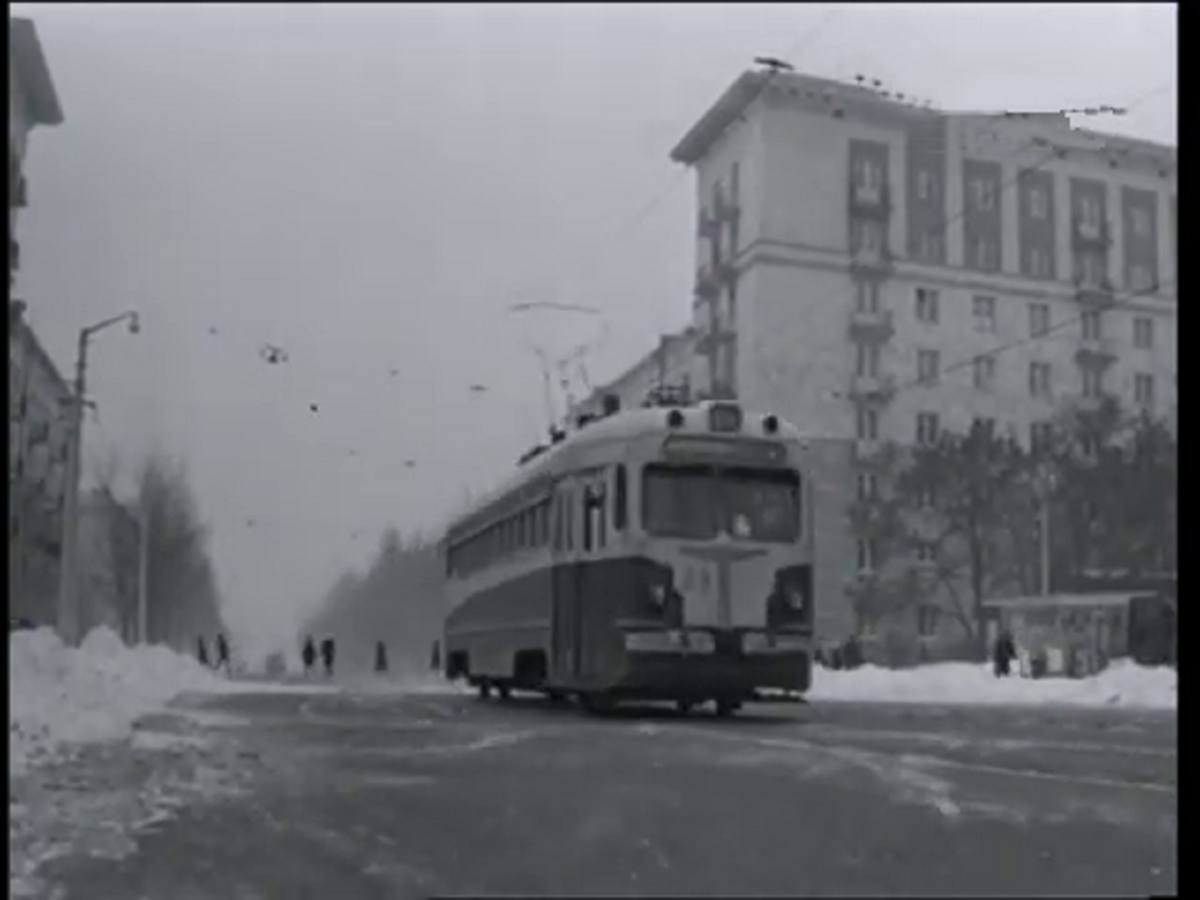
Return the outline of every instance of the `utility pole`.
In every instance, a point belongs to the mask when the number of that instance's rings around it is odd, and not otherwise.
[[[70,644],[77,643],[81,636],[77,634],[79,621],[76,595],[79,491],[83,417],[86,383],[86,358],[89,330],[84,328],[79,333],[74,394],[69,403],[68,454],[64,485],[64,492],[58,613],[59,631],[64,641]]]
[[[139,506],[139,545],[137,594],[138,610],[138,642],[143,645],[149,643],[148,621],[149,553],[151,518],[148,500],[143,499]]]
[[[86,375],[88,342],[93,335],[106,328],[124,321],[128,321],[130,333],[137,334],[139,330],[139,318],[136,312],[130,311],[84,328],[79,331],[74,395],[67,404],[69,409],[69,437],[67,466],[65,475],[62,532],[62,550],[58,604],[58,621],[60,634],[66,643],[77,643],[82,636],[78,634],[80,623],[80,613],[78,597],[78,527],[83,425],[86,400]]]

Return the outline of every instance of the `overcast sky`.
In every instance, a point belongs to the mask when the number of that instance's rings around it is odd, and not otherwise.
[[[143,313],[143,333],[107,332],[92,347],[90,374],[100,420],[88,419],[88,464],[116,451],[129,471],[152,445],[184,455],[207,520],[232,627],[249,642],[284,641],[342,568],[365,562],[387,522],[406,530],[436,525],[467,490],[494,482],[537,437],[545,419],[541,375],[530,341],[556,351],[606,335],[588,367],[593,382],[610,377],[654,344],[657,332],[683,326],[690,308],[695,190],[690,175],[667,159],[671,146],[755,55],[785,55],[802,71],[851,81],[858,72],[948,109],[1049,109],[1128,104],[1157,91],[1132,116],[1091,126],[1175,144],[1177,45],[1175,5],[689,6],[252,5],[130,6],[15,4],[13,13],[35,19],[65,114],[64,126],[34,133],[27,165],[31,202],[20,223],[23,258],[18,290],[53,357],[69,372],[77,329],[130,307]],[[505,307],[525,297],[592,305],[604,310],[606,329],[585,315],[509,315]],[[288,364],[269,366],[257,354],[264,341],[287,348]]]

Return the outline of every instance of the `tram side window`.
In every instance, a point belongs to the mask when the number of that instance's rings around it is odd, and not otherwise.
[[[575,513],[574,490],[565,493],[565,549],[569,551],[574,550],[574,525]]]
[[[607,523],[606,492],[602,481],[586,487],[584,494],[584,521],[583,550],[588,551],[603,549],[607,540]]]
[[[624,464],[616,466],[614,482],[613,517],[613,527],[615,531],[623,531],[627,523],[628,495],[627,474]]]

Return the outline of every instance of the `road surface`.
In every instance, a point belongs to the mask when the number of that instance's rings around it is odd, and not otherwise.
[[[60,808],[60,846],[40,868],[44,893],[65,898],[380,898],[464,895],[930,895],[1169,894],[1177,888],[1176,716],[1164,713],[837,704],[750,708],[731,721],[658,709],[598,718],[533,699],[479,701],[470,695],[353,690],[337,693],[188,698],[175,712],[146,722],[132,750],[90,751],[60,770],[59,783],[23,788],[27,808]]]

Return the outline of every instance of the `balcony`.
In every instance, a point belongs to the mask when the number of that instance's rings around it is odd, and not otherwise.
[[[1112,305],[1115,301],[1115,291],[1111,283],[1107,279],[1095,280],[1087,280],[1077,279],[1075,283],[1076,289],[1076,299],[1079,304],[1089,309],[1101,309]]]
[[[862,403],[881,404],[889,402],[895,393],[895,380],[893,375],[854,375],[850,387],[850,396],[854,401]]]
[[[851,339],[859,341],[884,343],[891,338],[894,333],[893,313],[888,310],[877,310],[869,311],[856,309],[851,314],[849,326],[849,332]]]
[[[879,218],[887,218],[891,212],[890,190],[887,185],[866,185],[855,183],[850,183],[848,202],[851,216]]]
[[[713,267],[709,266],[702,266],[697,270],[696,279],[695,293],[699,298],[710,299],[719,296],[721,283]]]
[[[739,218],[741,212],[739,203],[736,198],[729,198],[722,195],[715,198],[714,207],[714,217],[720,222],[732,222]]]
[[[735,329],[727,325],[704,333],[698,339],[696,345],[696,352],[701,355],[709,355],[719,346],[736,341],[737,333]]]
[[[860,277],[880,279],[888,277],[894,268],[894,264],[890,251],[883,248],[875,248],[861,247],[850,250],[850,269],[852,274]]]
[[[1115,343],[1110,337],[1084,337],[1076,353],[1076,361],[1082,366],[1097,368],[1103,368],[1113,363],[1117,357]]]
[[[1072,245],[1078,249],[1106,250],[1112,244],[1111,230],[1107,220],[1098,222],[1076,217],[1072,223]]]

